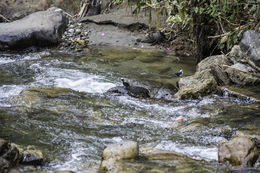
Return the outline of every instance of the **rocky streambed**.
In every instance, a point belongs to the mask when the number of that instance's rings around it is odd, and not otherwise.
[[[125,23],[119,27],[120,22],[115,18],[111,21],[101,16],[84,18],[80,23],[66,17],[61,11],[54,8],[39,15],[55,20],[54,24],[47,30],[41,27],[31,30],[26,34],[20,34],[16,37],[9,36],[2,29],[0,36],[0,49],[15,48],[25,46],[18,40],[25,36],[29,47],[40,41],[46,43],[59,44],[58,48],[16,52],[8,51],[0,52],[0,162],[2,172],[35,172],[39,171],[50,172],[61,171],[84,172],[227,172],[240,170],[255,172],[259,172],[259,128],[260,122],[258,48],[247,43],[247,39],[239,46],[235,46],[230,54],[208,57],[196,66],[194,59],[190,56],[176,57],[176,53],[169,48],[156,49],[148,43],[143,41],[144,33],[136,33],[125,29],[133,25]],[[258,37],[257,33],[250,31],[246,38],[253,38]],[[30,23],[31,15],[19,21]],[[184,72],[183,77],[175,76],[181,68]],[[130,86],[121,82],[122,77]],[[8,38],[19,38],[13,40]]]
[[[25,148],[32,145],[43,153],[45,164],[37,166],[37,170],[52,171],[67,170],[77,172],[99,172],[103,151],[108,145],[129,140],[138,142],[139,151],[136,157],[124,159],[110,169],[103,169],[109,171],[136,171],[149,172],[153,171],[162,172],[169,172],[173,171],[182,172],[214,172],[218,170],[225,172],[235,169],[218,163],[218,144],[229,140],[236,135],[252,138],[259,138],[259,103],[227,96],[210,95],[198,99],[184,100],[177,99],[174,95],[177,91],[176,82],[180,79],[175,75],[176,69],[182,68],[185,72],[184,77],[193,74],[195,70],[195,63],[192,58],[176,58],[172,52],[149,49],[139,49],[102,47],[82,53],[71,54],[53,50],[46,50],[41,52],[16,54],[5,53],[1,54],[1,86],[0,90],[1,124],[0,137],[8,141],[13,142]],[[151,98],[133,97],[127,94],[111,93],[106,92],[115,87],[123,87],[121,77],[132,85],[149,89]],[[255,162],[249,165],[252,170],[259,171]],[[16,170],[24,171],[31,168],[27,166],[23,166]]]

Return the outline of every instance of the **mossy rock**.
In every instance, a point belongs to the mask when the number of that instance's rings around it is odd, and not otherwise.
[[[227,57],[224,55],[218,55],[214,56],[211,56],[206,58],[200,62],[197,66],[197,72],[200,72],[207,69],[210,69],[210,67],[218,66],[229,65],[230,65],[230,64]]]
[[[58,104],[58,102],[53,103],[53,101],[51,100],[58,98],[67,96],[73,93],[74,91],[70,89],[66,88],[52,87],[48,87],[50,88],[27,88],[24,90],[18,95],[14,96],[9,99],[10,103],[15,105],[19,109],[22,111],[27,110],[25,111],[29,111],[33,108],[42,108],[44,104],[45,105],[51,105],[56,107],[52,110],[59,111],[63,111],[67,109],[62,104]]]
[[[179,90],[176,95],[179,99],[188,99],[192,98],[194,99],[216,92],[217,87],[217,83],[215,79],[211,73],[210,70],[205,70],[201,72],[197,72],[192,76],[185,77],[180,79],[179,84]]]
[[[177,130],[183,133],[188,132],[199,131],[197,130],[207,129],[209,126],[209,121],[207,119],[199,118],[200,119],[196,119],[191,122],[185,126],[177,128],[179,129]]]
[[[228,75],[232,82],[238,85],[245,86],[260,86],[260,74],[256,74],[244,71],[241,70],[233,66],[226,68],[225,71]]]

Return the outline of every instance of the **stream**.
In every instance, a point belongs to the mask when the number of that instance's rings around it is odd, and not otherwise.
[[[0,137],[23,146],[34,145],[42,151],[45,157],[49,159],[49,163],[39,168],[39,170],[55,171],[60,170],[69,170],[77,172],[94,172],[98,169],[104,147],[110,144],[125,140],[131,140],[138,141],[140,147],[148,147],[181,153],[198,161],[182,165],[171,165],[177,173],[184,167],[195,168],[192,172],[215,172],[221,170],[220,172],[228,172],[228,167],[218,164],[217,147],[220,142],[229,140],[236,131],[246,126],[260,126],[260,104],[223,96],[211,95],[195,100],[178,100],[173,95],[177,91],[176,82],[180,79],[174,74],[182,68],[185,76],[192,75],[197,68],[193,57],[177,57],[167,50],[156,50],[150,49],[98,47],[82,53],[71,53],[54,50],[45,50],[32,53],[0,53]],[[121,77],[132,85],[146,87],[150,92],[151,98],[146,99],[114,94],[106,94],[107,90],[113,87],[122,86]],[[61,95],[44,97],[31,101],[29,96],[18,97],[28,88],[49,88],[52,87],[55,94],[57,88],[71,88],[67,93]],[[172,170],[168,164],[154,162],[151,167],[161,166],[167,168],[168,172]],[[183,122],[180,126],[175,122]],[[32,95],[32,99],[36,96]]]

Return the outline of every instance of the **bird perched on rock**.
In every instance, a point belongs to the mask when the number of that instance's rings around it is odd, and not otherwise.
[[[126,83],[125,81],[122,77],[121,79],[122,81],[124,86],[127,87],[131,86],[130,85],[127,81]]]
[[[175,72],[176,76],[181,77],[183,74],[183,70],[181,68],[180,71],[176,73]]]

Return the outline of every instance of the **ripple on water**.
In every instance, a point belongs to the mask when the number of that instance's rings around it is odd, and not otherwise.
[[[3,107],[8,107],[11,105],[5,100],[12,96],[17,95],[27,86],[21,85],[3,85],[1,86],[0,87],[0,106]]]

